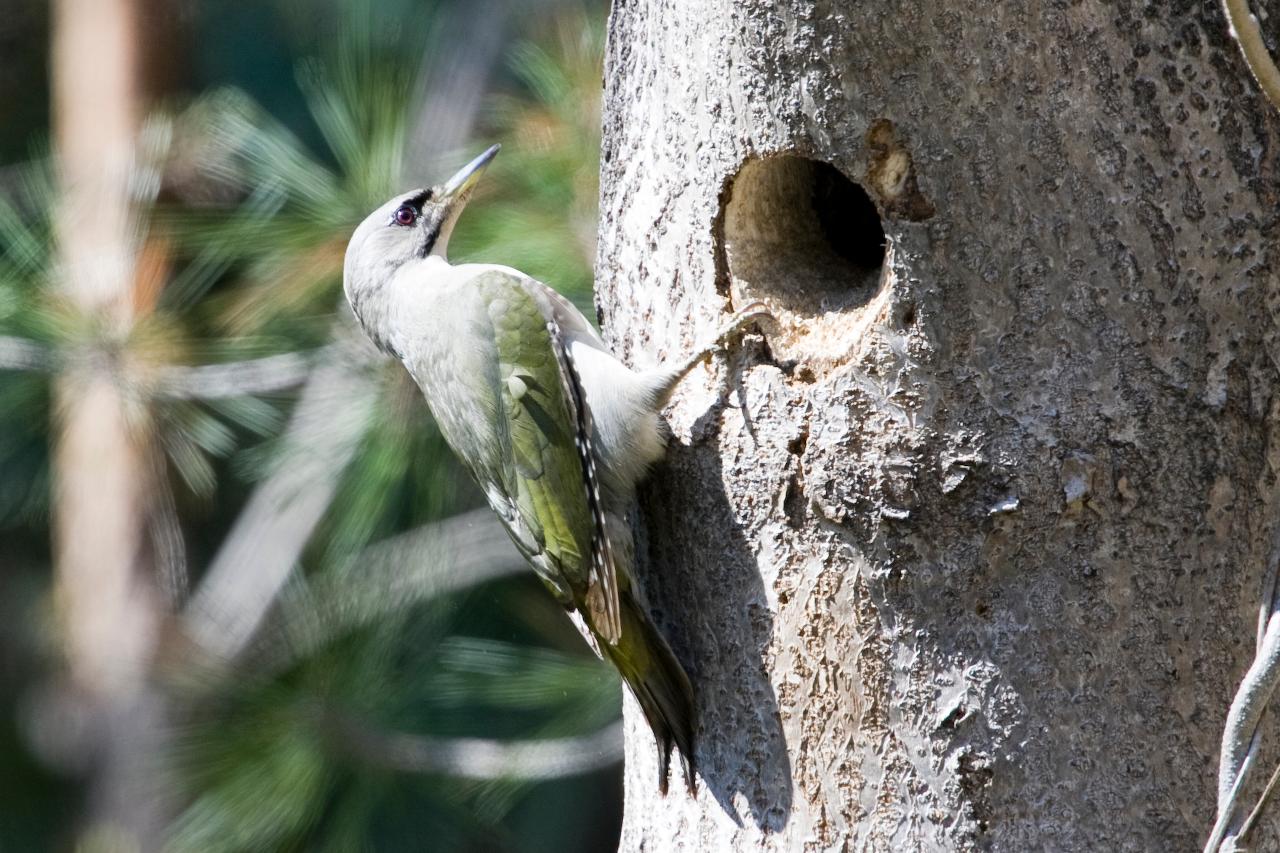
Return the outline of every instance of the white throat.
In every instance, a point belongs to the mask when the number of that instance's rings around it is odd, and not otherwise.
[[[429,256],[438,257],[447,262],[447,250],[450,239],[455,226],[461,214],[461,210],[455,210],[451,216],[442,225],[439,233],[433,245]]]

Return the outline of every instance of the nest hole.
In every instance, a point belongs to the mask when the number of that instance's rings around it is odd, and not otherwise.
[[[760,300],[794,314],[811,316],[857,308],[871,300],[881,279],[888,245],[880,214],[867,192],[829,163],[791,155],[748,160],[729,185],[724,206],[723,240],[727,278],[735,300]]]

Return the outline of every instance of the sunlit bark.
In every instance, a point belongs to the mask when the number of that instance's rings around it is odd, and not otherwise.
[[[624,850],[1199,850],[1213,823],[1218,746],[1228,702],[1252,653],[1259,580],[1280,506],[1276,466],[1277,119],[1256,92],[1215,3],[1143,7],[1122,3],[637,0],[614,4],[607,58],[598,290],[604,325],[616,349],[637,365],[683,351],[749,298],[769,301],[780,323],[685,389],[670,412],[677,442],[642,506],[649,541],[644,586],[699,689],[699,797],[657,796],[652,740],[629,708]],[[1255,787],[1277,761],[1270,732]],[[1259,831],[1274,845],[1275,813]]]

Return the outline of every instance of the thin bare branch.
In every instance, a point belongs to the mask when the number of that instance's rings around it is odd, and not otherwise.
[[[1235,811],[1235,804],[1238,800],[1244,783],[1250,774],[1258,753],[1260,739],[1255,732],[1251,739],[1245,757],[1232,781],[1231,787],[1227,794],[1225,801],[1221,801],[1216,819],[1204,849],[1205,853],[1216,853],[1233,850],[1235,833],[1232,833],[1232,839],[1228,839],[1228,833],[1231,828],[1230,823]]]
[[[1257,19],[1252,13],[1246,0],[1223,0],[1223,7],[1233,35],[1251,72],[1263,93],[1275,109],[1280,110],[1280,74],[1263,41]]]
[[[185,618],[187,633],[200,647],[217,659],[234,659],[249,642],[290,575],[311,533],[329,506],[341,474],[354,455],[375,401],[376,389],[366,376],[367,369],[378,357],[372,346],[349,330],[339,333],[345,340],[341,349],[318,365],[309,378],[285,433],[283,454],[272,473],[258,486],[219,550],[187,609]]]
[[[1259,605],[1259,618],[1255,659],[1242,680],[1229,710],[1223,733],[1218,780],[1218,809],[1215,823],[1205,847],[1205,853],[1234,850],[1241,831],[1239,820],[1233,822],[1239,797],[1255,763],[1260,746],[1258,724],[1280,678],[1280,613],[1277,609],[1277,577],[1280,572],[1280,524],[1273,529],[1267,566],[1264,573]]]
[[[503,576],[526,571],[528,567],[495,516],[488,508],[475,510],[410,531],[364,549],[342,569],[329,572],[303,587],[282,594],[279,626],[258,647],[255,663],[264,671],[274,672],[309,654],[334,637],[397,610]]]
[[[41,344],[19,337],[0,335],[0,370],[29,370],[52,371],[57,365],[58,361],[55,351]]]
[[[193,367],[169,366],[162,368],[158,375],[155,389],[157,396],[172,399],[213,399],[244,396],[282,391],[300,385],[307,379],[312,363],[322,361],[333,355],[324,349],[315,354],[288,353],[246,361]]]
[[[545,780],[578,775],[613,765],[622,759],[622,722],[616,722],[590,735],[531,741],[505,741],[477,738],[441,738],[397,732],[379,731],[352,719],[331,717],[330,721],[335,735],[352,754],[368,763],[403,772],[440,774],[463,778],[484,780],[511,778]]]
[[[1276,766],[1255,806],[1241,826],[1236,839],[1242,842],[1253,827],[1280,780],[1280,765]]]

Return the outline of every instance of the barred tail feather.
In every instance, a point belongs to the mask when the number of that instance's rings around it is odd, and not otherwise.
[[[623,592],[620,603],[622,625],[621,638],[616,645],[600,644],[605,653],[617,667],[640,706],[657,742],[659,753],[659,789],[664,796],[668,789],[668,767],[673,746],[678,749],[688,791],[694,795],[693,727],[694,723],[693,690],[690,680],[664,638],[629,592]]]

